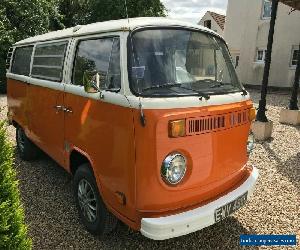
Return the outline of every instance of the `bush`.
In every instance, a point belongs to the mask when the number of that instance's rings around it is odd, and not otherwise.
[[[24,223],[24,212],[20,200],[20,196],[18,188],[18,183],[16,179],[16,171],[13,166],[13,149],[11,145],[7,140],[6,133],[6,126],[4,122],[0,120],[0,249],[10,249],[14,250],[21,249],[31,249],[31,241],[27,235],[27,228]]]

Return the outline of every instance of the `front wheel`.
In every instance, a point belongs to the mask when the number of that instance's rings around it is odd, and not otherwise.
[[[84,225],[89,232],[95,235],[104,235],[112,231],[116,226],[117,222],[117,218],[108,211],[106,207],[99,194],[95,178],[89,164],[82,164],[78,169],[75,174],[74,179],[74,192],[76,203],[79,213],[81,220]]]

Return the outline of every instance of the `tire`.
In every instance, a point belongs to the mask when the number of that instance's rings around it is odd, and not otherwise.
[[[104,236],[114,230],[117,224],[117,219],[114,215],[109,212],[104,203],[99,193],[96,182],[95,178],[91,169],[90,164],[82,164],[78,169],[75,174],[74,179],[74,193],[76,204],[81,221],[88,231],[94,235]],[[88,202],[90,206],[86,206],[87,202]],[[85,200],[89,198],[89,201]]]
[[[38,159],[39,150],[36,145],[32,143],[26,135],[24,131],[21,127],[18,126],[16,129],[16,135],[17,149],[22,160],[28,161],[35,160],[37,157]]]
[[[0,94],[6,94],[7,92],[7,87],[6,83],[0,81]]]

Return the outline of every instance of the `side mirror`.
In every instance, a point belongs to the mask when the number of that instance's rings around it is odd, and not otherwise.
[[[93,75],[86,71],[84,71],[83,78],[83,82],[84,88],[87,93],[96,93],[100,92],[99,83],[100,82],[99,80],[100,78],[98,73],[97,73]]]

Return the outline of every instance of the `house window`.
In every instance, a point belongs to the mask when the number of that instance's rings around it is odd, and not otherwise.
[[[265,57],[267,52],[267,50],[263,49],[259,49],[257,50],[256,61],[259,62],[263,62],[265,61]]]
[[[272,1],[268,0],[263,0],[262,18],[265,19],[267,19],[271,17],[272,7]]]
[[[205,20],[204,22],[204,26],[210,29],[211,29],[211,20]]]
[[[300,52],[298,48],[295,48],[299,46],[294,46],[292,50],[291,62],[291,66],[296,66],[298,61],[298,55]]]
[[[236,69],[239,65],[239,62],[240,56],[236,56],[235,59],[235,67]]]

